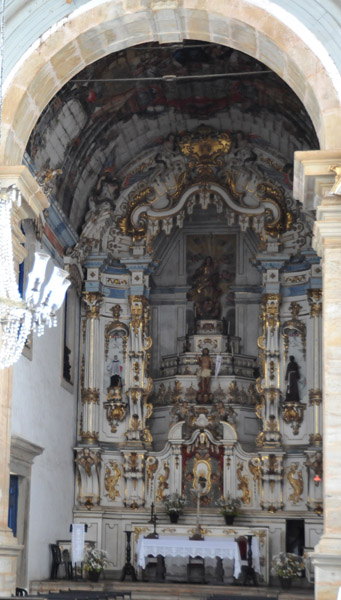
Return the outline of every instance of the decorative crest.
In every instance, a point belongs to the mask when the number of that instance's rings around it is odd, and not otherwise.
[[[205,125],[202,125],[193,132],[187,133],[179,142],[181,152],[190,159],[189,168],[191,169],[195,168],[201,176],[208,176],[212,174],[215,167],[223,163],[222,156],[228,153],[232,144],[231,136],[227,132],[220,133]]]

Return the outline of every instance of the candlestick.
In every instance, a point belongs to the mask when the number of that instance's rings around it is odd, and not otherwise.
[[[131,562],[131,539],[132,531],[130,531],[126,529],[125,534],[126,532],[126,562],[122,570],[121,577],[120,581],[124,581],[127,576],[131,577],[132,581],[137,581],[137,578],[135,569]]]

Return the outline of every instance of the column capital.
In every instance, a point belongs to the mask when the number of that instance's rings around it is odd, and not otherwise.
[[[42,189],[37,182],[35,178],[31,173],[26,166],[22,165],[16,166],[0,166],[0,180],[2,188],[7,188],[13,185],[21,192],[22,198],[22,204],[19,210],[20,219],[33,218],[37,218],[40,212],[49,206],[49,202]]]
[[[341,165],[341,149],[335,150],[295,151],[294,170],[294,183],[293,194],[295,198],[301,201],[305,209],[310,210],[315,210],[327,194],[339,192],[338,187],[335,180],[340,176],[336,171]]]
[[[97,292],[82,291],[82,299],[83,305],[85,309],[85,315],[86,319],[98,319],[99,317],[100,310],[103,300],[103,296],[100,292],[96,291]]]
[[[316,220],[314,226],[314,236],[312,245],[319,255],[323,257],[324,249],[327,248],[341,248],[341,196],[325,196],[322,201],[321,205],[317,207],[316,216]]]
[[[318,288],[315,288],[307,290],[307,299],[310,306],[310,316],[313,317],[317,317],[321,315],[322,313],[322,289]]]
[[[27,219],[37,219],[40,212],[49,206],[49,202],[36,180],[25,165],[18,166],[0,166],[0,187],[6,189],[13,185],[20,191],[22,199],[19,207],[13,205],[12,212],[12,230],[13,250],[14,260],[17,265],[21,263],[26,257],[26,250],[23,244],[25,240],[20,228],[20,221]]]

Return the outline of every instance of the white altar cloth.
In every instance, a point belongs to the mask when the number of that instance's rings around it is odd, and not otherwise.
[[[158,539],[147,539],[141,536],[138,541],[137,552],[137,565],[145,568],[146,563],[145,559],[149,554],[155,557],[158,555],[165,557],[183,557],[183,558],[199,556],[203,558],[213,558],[230,559],[234,561],[234,577],[237,578],[241,571],[241,559],[238,544],[233,538],[221,537],[207,537],[202,541],[189,540],[189,538],[184,536],[162,536]]]

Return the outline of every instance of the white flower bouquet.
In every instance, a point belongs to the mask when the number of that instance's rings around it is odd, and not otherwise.
[[[301,577],[305,566],[303,559],[299,556],[291,553],[281,552],[281,553],[273,557],[271,565],[272,566],[271,570],[273,574],[277,575],[282,578],[287,579]]]
[[[227,494],[227,496],[218,501],[217,504],[219,505],[221,510],[221,514],[224,516],[236,516],[239,514],[241,506],[241,500],[238,498],[234,498],[229,494]]]
[[[173,494],[164,498],[164,503],[166,510],[168,514],[174,513],[181,514],[186,503],[185,499],[181,496],[178,494]]]
[[[89,548],[86,552],[84,558],[84,569],[87,571],[93,571],[100,572],[109,565],[110,561],[108,559],[107,552],[101,549]]]

